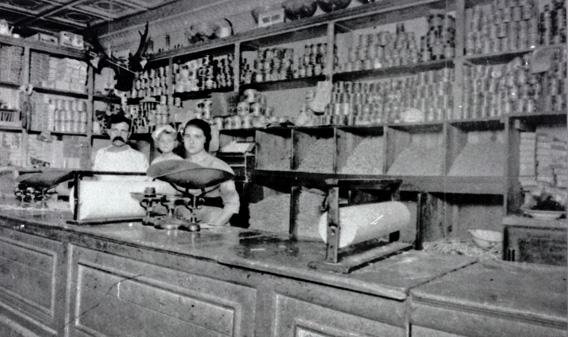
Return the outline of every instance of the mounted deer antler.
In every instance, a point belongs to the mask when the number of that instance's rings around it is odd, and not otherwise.
[[[88,52],[91,57],[90,63],[95,69],[98,74],[103,68],[108,67],[112,68],[115,72],[115,76],[116,82],[115,89],[121,91],[131,91],[135,77],[135,73],[142,70],[146,62],[143,56],[148,46],[149,39],[148,34],[149,25],[147,21],[143,33],[139,32],[140,36],[140,40],[137,51],[133,54],[129,53],[128,59],[115,57],[112,52],[106,53],[97,36],[90,34],[91,30],[88,28],[85,36],[87,40],[92,46],[93,49]]]

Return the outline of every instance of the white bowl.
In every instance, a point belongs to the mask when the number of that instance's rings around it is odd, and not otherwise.
[[[564,215],[565,211],[558,211],[536,210],[530,210],[526,209],[528,210],[524,210],[524,213],[536,219],[543,220],[554,220],[559,218],[563,215]]]
[[[500,243],[502,243],[503,237],[502,233],[498,231],[478,229],[469,230],[469,232],[472,236],[472,240],[477,246],[483,249],[489,249]]]

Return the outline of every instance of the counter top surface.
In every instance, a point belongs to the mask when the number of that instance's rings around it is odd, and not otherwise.
[[[24,210],[11,207],[0,208],[0,225],[22,231],[58,239],[57,233],[68,233],[73,241],[73,234],[88,235],[95,238],[172,254],[207,259],[225,265],[269,273],[386,297],[398,300],[405,300],[410,289],[455,270],[477,262],[473,258],[457,256],[435,255],[417,251],[406,252],[378,261],[346,275],[312,269],[308,267],[308,262],[324,260],[325,246],[323,242],[307,241],[295,241],[281,235],[232,227],[208,228],[196,233],[177,230],[159,230],[143,225],[139,222],[84,226],[67,224],[66,220],[71,219],[71,214],[67,212],[31,209]]]
[[[565,267],[506,262],[493,262],[485,261],[445,275],[411,291],[411,295],[418,300],[457,307],[525,317],[534,320],[559,322],[565,329],[568,311],[567,306],[567,271]]]

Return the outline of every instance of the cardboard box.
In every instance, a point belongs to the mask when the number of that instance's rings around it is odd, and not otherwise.
[[[57,45],[59,44],[58,38],[55,36],[49,34],[41,33],[37,33],[27,38],[29,40],[35,40],[43,42],[52,44]]]

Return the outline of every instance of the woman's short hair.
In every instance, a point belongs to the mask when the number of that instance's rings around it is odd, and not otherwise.
[[[205,120],[195,118],[188,121],[184,126],[182,132],[182,137],[184,133],[185,135],[186,129],[190,126],[196,127],[200,129],[201,129],[205,137],[205,141],[204,148],[207,151],[209,151],[209,145],[211,141],[212,137],[211,132],[211,128],[208,122],[204,121]]]

